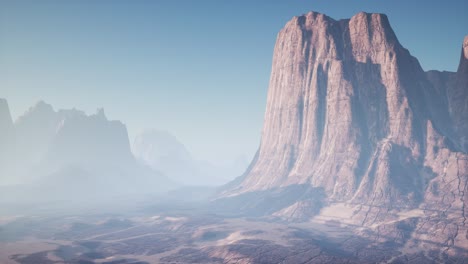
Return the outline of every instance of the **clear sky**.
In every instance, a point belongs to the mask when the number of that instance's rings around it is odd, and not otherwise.
[[[455,71],[459,61],[462,39],[468,32],[468,1],[351,0],[290,0],[286,1],[234,0],[177,0],[131,1],[87,0],[73,1],[1,0],[0,5],[0,96],[8,99],[14,119],[41,98],[56,108],[78,108],[92,114],[97,107],[104,107],[109,118],[122,120],[127,126],[132,140],[137,133],[148,128],[165,129],[177,136],[196,157],[217,162],[230,160],[242,155],[250,158],[258,147],[263,119],[274,43],[277,33],[290,18],[312,10],[324,13],[336,19],[347,18],[361,11],[386,13],[400,41],[421,63],[425,70],[432,69]]]

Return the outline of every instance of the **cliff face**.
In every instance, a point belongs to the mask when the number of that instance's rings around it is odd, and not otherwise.
[[[465,39],[460,66],[457,73],[424,72],[418,62],[398,41],[385,15],[360,13],[347,20],[337,21],[325,15],[311,12],[288,22],[278,35],[274,51],[272,70],[261,142],[257,156],[246,173],[223,191],[221,197],[232,197],[249,193],[305,184],[323,190],[329,202],[348,202],[377,205],[415,207],[424,202],[430,183],[441,179],[441,173],[438,169],[444,161],[434,158],[434,150],[444,149],[446,158],[464,156],[466,152],[467,121],[467,39]],[[453,163],[454,169],[459,170],[464,180],[467,176],[463,169],[466,162]],[[443,138],[441,145],[432,140],[435,133]]]

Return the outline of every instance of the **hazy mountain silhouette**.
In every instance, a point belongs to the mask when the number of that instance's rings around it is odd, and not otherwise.
[[[161,171],[166,176],[175,181],[187,185],[218,185],[223,184],[231,180],[242,172],[246,166],[246,162],[240,159],[236,160],[231,164],[224,166],[217,166],[206,161],[199,160],[195,159],[183,144],[174,136],[166,131],[154,130],[150,130],[141,134],[136,137],[133,146],[133,150],[135,157],[143,163],[146,164],[155,170]]]
[[[84,200],[130,194],[139,195],[166,191],[176,187],[174,183],[158,172],[136,161],[131,152],[127,130],[124,124],[119,121],[109,121],[101,108],[95,115],[87,115],[83,112],[74,109],[55,111],[52,106],[41,101],[31,108],[13,124],[6,105],[6,101],[2,99],[0,106],[0,124],[7,131],[11,131],[10,135],[4,134],[9,144],[9,148],[3,148],[1,160],[10,165],[8,169],[8,177],[2,178],[3,184],[13,183],[25,185],[21,197],[14,196],[14,199],[29,200],[45,200],[50,199],[69,200]]]

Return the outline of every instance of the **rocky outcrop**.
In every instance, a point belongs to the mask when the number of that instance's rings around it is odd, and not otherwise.
[[[465,189],[463,183],[468,176],[464,163],[466,134],[467,106],[467,37],[464,42],[460,66],[457,73],[431,71],[427,73],[423,71],[418,61],[400,44],[385,15],[360,13],[348,19],[338,21],[319,13],[311,12],[305,15],[295,17],[279,32],[275,46],[261,143],[256,157],[245,174],[223,189],[220,195],[222,199],[239,197],[254,192],[266,192],[295,185],[308,185],[312,188],[323,190],[328,203],[343,202],[364,205],[375,208],[416,208],[431,201],[446,201],[452,192],[457,212],[462,212]],[[290,218],[292,212],[301,212],[301,204],[307,203],[300,202],[288,205],[273,214]],[[431,189],[440,187],[441,194],[431,194]],[[380,213],[379,209],[375,219],[385,219]],[[453,179],[448,180],[444,175],[447,171]],[[366,218],[361,223],[374,224]]]

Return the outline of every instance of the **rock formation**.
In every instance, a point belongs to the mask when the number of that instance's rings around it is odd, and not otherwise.
[[[294,18],[279,32],[275,46],[261,142],[258,152],[246,173],[222,189],[217,201],[225,201],[250,196],[254,193],[269,193],[295,186],[307,185],[325,195],[325,204],[342,203],[360,205],[355,213],[358,224],[371,225],[381,220],[398,219],[382,212],[414,209],[435,210],[439,216],[426,217],[417,224],[424,230],[424,221],[433,221],[454,227],[462,233],[466,232],[466,217],[468,165],[467,157],[468,83],[468,36],[464,41],[461,60],[457,73],[431,71],[425,73],[419,63],[399,42],[385,15],[360,13],[348,19],[338,21],[319,13],[312,12]],[[270,202],[276,211],[272,214],[288,220],[292,217],[310,219],[312,215],[306,205],[311,202],[303,199],[278,208],[277,197]],[[454,234],[434,226],[431,235],[449,240]],[[439,222],[450,211],[451,221]],[[456,238],[464,240],[463,245],[468,246],[463,234]]]
[[[467,208],[468,200],[468,156],[467,151],[468,121],[468,36],[463,43],[460,64],[456,73],[432,71],[424,72],[418,62],[398,41],[385,15],[360,13],[349,19],[337,21],[322,14],[312,12],[292,19],[279,33],[275,47],[261,143],[256,156],[245,173],[222,189],[216,203],[247,209],[245,215],[252,211],[290,221],[299,220],[330,219],[330,215],[340,215],[339,221],[369,228],[358,235],[377,241],[400,241],[402,256],[418,255],[423,248],[427,258],[448,261],[451,256],[467,256],[468,244]],[[294,201],[285,202],[291,195],[287,190],[296,188]],[[255,197],[263,201],[260,208],[248,198]],[[309,186],[310,192],[298,191],[298,186]],[[331,209],[319,211],[318,206]]]

